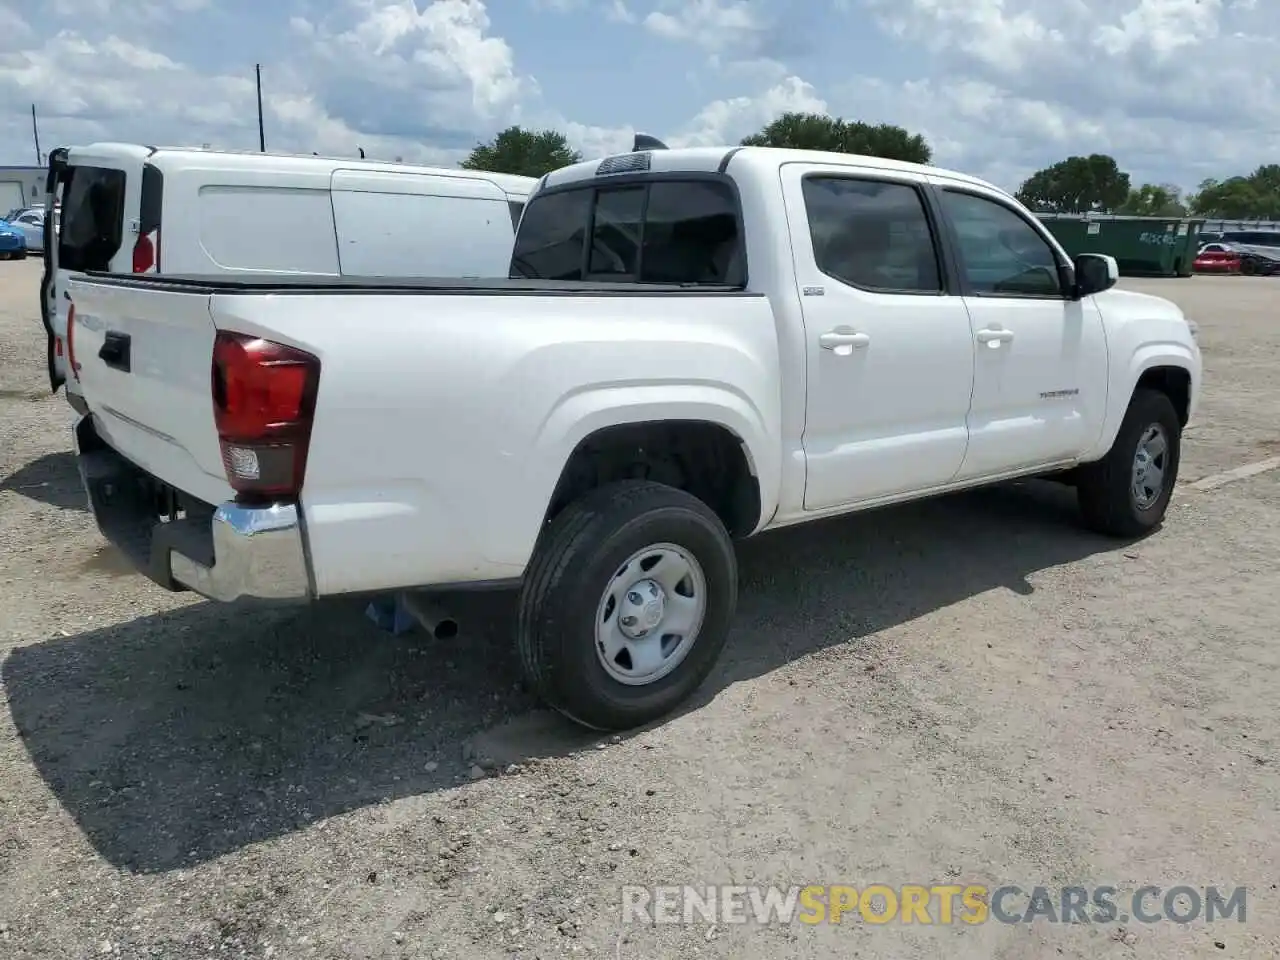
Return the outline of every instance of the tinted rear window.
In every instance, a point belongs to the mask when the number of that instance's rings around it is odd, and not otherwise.
[[[736,195],[724,181],[703,179],[686,181],[664,180],[636,185],[601,187],[590,185],[535,197],[527,207],[517,235],[511,276],[561,280],[587,279],[672,284],[743,286],[747,278]],[[592,240],[589,255],[585,245],[588,231]]]
[[[635,278],[639,261],[641,232],[643,228],[646,197],[646,190],[643,186],[624,189],[601,191],[597,194],[592,233],[592,245],[588,269],[591,277],[604,280],[628,281]]]
[[[80,166],[68,168],[60,217],[58,264],[60,268],[73,271],[108,271],[112,259],[119,250],[122,242],[126,176],[123,171],[97,167]]]

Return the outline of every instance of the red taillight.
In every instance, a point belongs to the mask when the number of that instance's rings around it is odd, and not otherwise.
[[[132,271],[136,274],[148,273],[158,268],[158,247],[159,231],[155,230],[150,234],[140,236],[134,246]]]
[[[74,303],[68,304],[66,339],[67,365],[75,379],[79,382],[79,366],[76,360],[74,344],[75,314]]]
[[[227,480],[240,496],[252,498],[295,498],[301,493],[321,362],[310,353],[249,335],[220,332],[215,339],[212,370],[212,395],[216,423]]]

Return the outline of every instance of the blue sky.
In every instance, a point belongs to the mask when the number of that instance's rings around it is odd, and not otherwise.
[[[281,0],[279,4],[223,0],[0,0],[0,163],[32,162],[29,104],[37,102],[43,147],[102,139],[244,148],[257,146],[252,65],[263,63],[268,147],[352,156],[361,145],[371,157],[453,165],[471,145],[512,123],[561,129],[589,156],[624,149],[637,128],[675,143],[733,143],[785,110],[815,110],[873,122],[895,122],[926,135],[937,163],[983,176],[1011,189],[1034,169],[1074,153],[1109,152],[1138,180],[1193,186],[1207,176],[1229,176],[1280,159],[1280,18],[1262,11],[1263,0],[811,0],[798,6],[770,0]]]

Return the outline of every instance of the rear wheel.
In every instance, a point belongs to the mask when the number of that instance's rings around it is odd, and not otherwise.
[[[1140,387],[1134,394],[1111,449],[1103,459],[1078,468],[1077,495],[1085,522],[1092,529],[1111,536],[1130,538],[1143,535],[1160,524],[1166,512],[1176,480],[1180,457],[1181,423],[1170,399],[1162,392]]]
[[[715,664],[726,640],[736,604],[737,572],[732,540],[719,519],[702,501],[676,488],[645,481],[628,481],[601,487],[566,507],[545,532],[528,571],[520,602],[517,636],[523,668],[532,686],[549,705],[581,724],[597,729],[620,730],[637,727],[668,714],[699,687]]]

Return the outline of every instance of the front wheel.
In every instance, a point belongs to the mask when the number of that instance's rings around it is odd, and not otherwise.
[[[1180,460],[1181,422],[1168,396],[1158,391],[1142,388],[1136,390],[1111,448],[1103,459],[1079,468],[1077,487],[1078,499],[1086,524],[1096,531],[1111,536],[1126,538],[1138,537],[1152,530],[1162,522],[1174,489]]]
[[[566,507],[546,530],[528,570],[519,605],[517,639],[524,671],[534,689],[548,704],[581,725],[604,730],[629,730],[667,715],[699,687],[713,667],[725,643],[736,605],[737,569],[732,540],[717,516],[700,500],[676,488],[646,481],[626,481],[599,488]]]

